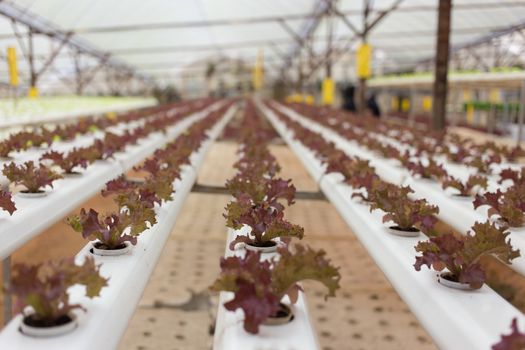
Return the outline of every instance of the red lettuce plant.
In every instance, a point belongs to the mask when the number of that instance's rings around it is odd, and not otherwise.
[[[383,222],[393,221],[397,226],[395,229],[406,231],[417,229],[423,232],[429,232],[437,221],[434,215],[439,214],[439,208],[428,204],[426,200],[422,199],[413,201],[408,198],[408,193],[414,192],[408,187],[400,187],[390,184],[375,188],[373,192],[368,195],[371,202],[370,211],[380,209],[387,213],[383,217]]]
[[[2,209],[6,211],[11,215],[16,211],[16,207],[14,202],[13,202],[11,193],[1,190],[0,191],[0,209]]]
[[[229,203],[226,208],[227,212],[225,216],[227,220],[227,226],[235,229],[239,229],[248,224],[251,230],[248,236],[239,235],[236,239],[231,242],[230,248],[234,249],[235,245],[242,242],[248,244],[259,246],[265,246],[272,244],[272,240],[276,238],[284,239],[293,237],[302,238],[304,233],[304,229],[297,225],[292,224],[285,220],[283,211],[284,207],[280,200],[284,200],[291,206],[295,195],[295,187],[290,184],[290,180],[286,181],[281,179],[266,179],[259,177],[252,177],[247,181],[241,180],[243,176],[237,176],[227,183],[227,187],[236,200]]]
[[[393,157],[398,160],[401,165],[407,169],[411,162],[410,160],[412,156],[410,152],[408,151],[403,152],[405,153],[399,152],[397,156]]]
[[[448,147],[444,149],[445,154],[449,160],[455,163],[463,163],[466,159],[470,157],[471,155],[470,151],[466,148],[461,146],[459,146],[453,151]]]
[[[475,209],[486,204],[490,207],[487,213],[489,217],[497,215],[506,223],[512,227],[522,227],[525,223],[525,186],[519,185],[515,185],[503,193],[499,188],[496,192],[487,192],[482,195],[476,195],[475,199],[473,203]]]
[[[132,143],[134,140],[132,136],[128,130],[121,135],[118,135],[107,131],[104,137],[103,142],[112,146],[118,151],[120,151],[124,150],[124,149],[128,143]]]
[[[8,158],[11,151],[12,150],[9,144],[8,140],[4,140],[0,142],[0,157],[4,158]]]
[[[102,277],[99,272],[100,265],[96,266],[93,258],[87,257],[81,265],[76,265],[73,258],[68,258],[57,261],[50,261],[34,265],[14,264],[9,290],[16,298],[15,310],[24,314],[24,323],[37,327],[49,327],[62,324],[70,320],[68,314],[75,309],[85,310],[80,304],[69,304],[68,289],[74,285],[84,285],[86,289],[86,297],[93,298],[100,295],[100,290],[107,285],[107,279]],[[25,313],[24,308],[31,305],[32,313]]]
[[[111,140],[111,136],[108,140],[108,138],[100,139],[96,139],[90,147],[96,155],[95,160],[105,160],[113,158],[114,154],[122,150],[125,146],[119,140],[115,143]],[[114,135],[117,137],[119,136]]]
[[[502,335],[500,341],[492,346],[492,350],[521,350],[525,349],[525,334],[521,332],[518,328],[517,322],[517,318],[513,318],[511,325],[511,333],[507,335]]]
[[[96,139],[93,144],[89,148],[96,154],[95,159],[103,160],[107,159],[112,158],[115,153],[124,149],[126,145],[127,140],[125,136],[121,136],[108,132],[105,135],[104,139]]]
[[[261,175],[266,175],[273,178],[280,170],[280,167],[276,161],[275,157],[265,148],[258,145],[256,146],[243,145],[238,152],[242,154],[242,157],[233,166],[242,173],[248,173]]]
[[[19,151],[28,149],[32,144],[30,140],[32,134],[25,132],[20,132],[9,136],[9,138],[0,142],[0,157],[9,158],[9,153],[13,151]]]
[[[116,202],[121,208],[126,206],[127,207],[134,205],[135,202],[139,201],[148,208],[153,208],[155,203],[161,204],[162,200],[168,201],[172,199],[171,196],[173,189],[171,182],[167,183],[160,178],[154,177],[148,178],[142,185],[128,180],[122,175],[116,179],[109,181],[101,192],[104,197],[111,195],[116,195]]]
[[[270,317],[276,317],[281,308],[281,301],[286,294],[294,304],[298,298],[298,293],[302,290],[299,282],[305,280],[315,280],[325,285],[328,290],[327,297],[335,296],[335,292],[339,287],[340,275],[337,268],[333,267],[329,260],[325,258],[326,253],[322,250],[317,251],[296,244],[296,252],[292,253],[285,248],[279,248],[280,258],[261,261],[261,252],[247,251],[244,257],[235,256],[221,259],[221,274],[210,288],[214,292],[226,291],[234,293],[234,298],[223,306],[230,311],[242,309],[245,315],[244,328],[248,333],[258,334],[259,327]]]
[[[428,158],[428,162],[426,163],[419,160],[416,162],[409,162],[408,168],[413,176],[418,175],[422,178],[427,179],[432,179],[439,180],[442,178],[447,176],[447,172],[445,170],[442,165],[438,164],[436,161],[431,158]]]
[[[173,164],[171,166],[164,162],[160,159],[156,157],[153,157],[148,159],[140,166],[133,167],[135,171],[146,171],[151,175],[148,181],[162,180],[170,183],[180,178],[180,165],[187,162],[181,159],[181,163],[177,165]]]
[[[81,233],[84,239],[98,240],[95,244],[96,248],[110,250],[123,248],[125,242],[129,242],[134,245],[137,243],[137,238],[142,232],[155,224],[156,220],[155,212],[151,209],[139,202],[119,212],[103,216],[99,218],[99,213],[92,209],[88,212],[84,209],[82,209],[79,216],[72,216],[67,219],[68,224],[77,232]]]
[[[512,180],[515,185],[524,185],[525,183],[525,167],[521,167],[520,171],[514,170],[512,168],[508,168],[502,169],[499,175],[500,178],[498,182],[501,184],[506,180]]]
[[[39,141],[36,136],[31,132],[24,131],[20,131],[20,132],[13,134],[9,137],[9,139],[13,144],[17,146],[16,149],[19,150],[23,150],[27,149],[32,146],[40,146]]]
[[[486,174],[490,174],[492,170],[491,169],[491,165],[494,164],[500,164],[502,160],[500,156],[496,155],[484,156],[479,155],[474,157],[471,160],[466,163],[466,165],[475,168],[479,173]]]
[[[240,135],[242,144],[238,152],[241,156],[234,166],[238,169],[238,174],[226,183],[226,187],[236,200],[229,203],[226,209],[227,226],[237,230],[247,224],[251,229],[247,236],[240,235],[229,245],[232,250],[236,244],[242,242],[246,244],[262,247],[272,246],[276,245],[275,238],[280,238],[287,242],[292,237],[302,238],[304,231],[302,227],[290,223],[284,219],[284,203],[293,204],[296,190],[294,186],[288,181],[275,177],[280,168],[267,146],[275,134],[267,122],[257,114],[253,103],[248,102],[242,122],[243,130]]]
[[[74,138],[76,133],[70,126],[64,126],[58,125],[52,131],[54,136],[53,137],[54,140],[57,141],[69,140]]]
[[[495,224],[488,222],[482,223],[476,222],[472,228],[473,233],[468,232],[466,236],[457,237],[452,234],[447,234],[431,238],[425,242],[420,242],[415,246],[416,251],[423,254],[417,257],[414,266],[417,271],[424,265],[437,271],[442,271],[446,268],[450,274],[449,279],[456,282],[468,284],[475,289],[480,289],[486,279],[485,273],[482,268],[479,262],[481,258],[486,255],[495,255],[502,261],[510,264],[512,260],[520,256],[519,250],[514,250],[510,243],[510,239],[506,240],[510,233],[505,228],[497,227]]]
[[[374,187],[378,186],[382,181],[376,174],[375,169],[371,167],[368,160],[357,158],[352,159],[342,152],[338,151],[328,158],[326,162],[327,166],[326,173],[336,172],[343,175],[345,183],[357,190],[352,194],[352,198],[359,197],[368,203],[369,199],[366,194],[361,190],[366,190],[367,193],[370,193]]]
[[[4,140],[0,142],[0,157],[3,158],[10,158],[9,153],[15,150],[16,150],[11,141],[9,140]]]
[[[509,149],[505,147],[503,151],[503,153],[505,157],[508,161],[512,162],[516,161],[519,158],[525,157],[525,150],[520,146],[516,146]]]
[[[47,186],[53,187],[52,183],[56,180],[62,178],[62,176],[54,172],[50,169],[42,165],[36,166],[33,161],[28,161],[21,165],[18,165],[14,162],[4,165],[3,170],[3,174],[13,183],[22,185],[26,187],[28,193],[36,193],[43,192],[43,188]]]
[[[376,191],[380,190],[393,185],[386,182],[380,179],[377,175],[373,174],[367,174],[363,176],[357,176],[352,179],[352,187],[359,189],[353,192],[351,198],[361,198],[365,202],[373,202]]]
[[[488,186],[488,181],[486,177],[479,175],[471,175],[466,182],[464,182],[451,176],[444,180],[442,184],[442,189],[453,188],[458,190],[460,196],[467,196],[476,195],[479,190],[485,190]]]
[[[41,160],[51,160],[53,164],[59,167],[67,174],[75,174],[74,168],[86,168],[88,164],[92,162],[96,159],[98,155],[95,149],[90,147],[85,148],[75,148],[66,154],[60,152],[54,151],[50,151],[46,153],[42,156]]]

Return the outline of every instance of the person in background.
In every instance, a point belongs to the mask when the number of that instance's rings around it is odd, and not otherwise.
[[[356,106],[354,101],[355,87],[352,85],[347,85],[342,91],[343,102],[343,106],[342,106],[344,110],[352,112],[356,112]]]
[[[367,109],[371,112],[372,116],[376,118],[380,118],[381,114],[381,112],[378,104],[376,98],[376,94],[374,93],[372,93],[368,99],[367,102]]]

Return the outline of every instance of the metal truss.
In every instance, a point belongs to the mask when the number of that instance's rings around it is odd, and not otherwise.
[[[68,49],[73,60],[75,76],[74,83],[76,93],[82,94],[85,88],[94,78],[99,71],[114,72],[120,76],[130,77],[125,81],[137,80],[149,85],[154,86],[154,80],[146,75],[138,73],[136,69],[112,57],[111,53],[102,51],[94,47],[89,43],[75,35],[72,31],[65,31],[44,19],[11,3],[3,1],[0,4],[0,14],[12,22],[13,36],[17,39],[18,45],[29,68],[28,74],[25,78],[27,85],[36,87],[41,77],[46,73],[52,71],[56,73],[56,69],[53,69],[53,65],[60,54]],[[35,55],[33,42],[35,36],[43,36],[49,38],[53,47],[47,56]],[[93,67],[84,69],[81,63],[82,56],[98,63]],[[68,78],[58,76],[61,81],[66,82]],[[130,84],[120,85],[124,88]],[[26,29],[22,32],[19,28]]]
[[[525,69],[525,21],[504,29],[492,33],[488,35],[467,43],[453,47],[451,50],[449,61],[450,68],[454,70],[469,70],[490,71],[496,68],[513,68],[513,67]],[[434,58],[430,58],[416,64],[415,71],[432,71],[434,63]]]

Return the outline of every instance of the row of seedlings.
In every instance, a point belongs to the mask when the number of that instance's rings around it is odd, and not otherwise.
[[[328,291],[327,296],[334,296],[339,286],[340,275],[337,268],[332,265],[323,250],[316,250],[300,244],[289,245],[292,239],[303,239],[304,228],[285,220],[284,213],[286,206],[293,205],[296,190],[292,182],[278,177],[280,167],[273,155],[268,151],[268,146],[274,136],[271,128],[257,113],[253,104],[247,101],[240,130],[240,146],[238,152],[240,157],[235,166],[238,172],[234,177],[227,181],[226,186],[233,198],[226,208],[226,226],[235,230],[236,237],[229,243],[229,248],[232,252],[231,256],[220,258],[221,273],[211,287],[214,292],[232,292],[232,299],[223,304],[225,309],[232,312],[240,308],[244,313],[244,328],[248,333],[257,334],[261,325],[281,325],[293,321],[293,305],[297,300],[302,289],[299,283],[304,280],[315,280],[325,285]]]
[[[101,266],[95,264],[94,256],[119,256],[125,254],[136,244],[140,234],[157,223],[157,212],[169,201],[173,199],[175,181],[180,179],[181,169],[184,165],[189,165],[192,153],[198,150],[207,137],[206,131],[218,121],[230,105],[229,103],[193,125],[183,134],[164,148],[158,150],[137,169],[149,173],[142,183],[129,181],[123,176],[108,182],[101,192],[103,197],[112,196],[117,208],[113,213],[100,215],[95,209],[82,209],[79,214],[67,218],[68,224],[86,239],[91,240],[90,252],[93,256],[87,256],[81,266],[72,258],[38,264],[16,264],[13,268],[13,274],[8,291],[15,296],[16,304],[15,310],[23,315],[20,331],[25,335],[37,337],[57,336],[73,331],[77,326],[76,316],[72,311],[76,309],[87,311],[80,305],[70,305],[69,300],[69,288],[74,285],[82,285],[86,286],[85,295],[90,298],[98,297],[102,288],[108,286],[109,279],[101,276],[99,272]],[[164,128],[168,123],[158,127]]]
[[[53,181],[66,177],[77,177],[83,175],[80,171],[96,161],[105,161],[112,158],[116,152],[124,152],[126,147],[135,144],[152,133],[160,131],[165,132],[165,128],[200,109],[205,108],[209,104],[195,103],[182,111],[168,116],[168,112],[174,107],[159,107],[155,109],[155,117],[151,118],[151,114],[139,113],[130,113],[118,119],[118,123],[128,123],[146,118],[144,124],[118,134],[107,131],[102,139],[96,138],[91,145],[83,147],[75,147],[67,153],[50,150],[44,153],[38,162],[29,161],[19,164],[13,161],[3,166],[2,172],[13,185],[20,185],[24,188],[17,194],[22,197],[35,198],[46,196],[45,187],[53,187]],[[42,130],[32,133],[24,132],[24,141],[20,141],[21,133],[12,136],[18,140],[15,144],[34,144],[36,139],[41,139],[46,135],[45,141],[39,140],[38,147],[44,147],[45,143],[48,149],[53,144],[53,140],[59,139],[72,141],[76,136],[104,129],[116,125],[114,119],[106,117],[104,118],[82,120],[75,125],[57,126],[52,132],[42,126]],[[16,210],[16,206],[11,192],[0,189],[0,208],[12,215]],[[58,132],[65,130],[65,134],[55,133],[55,129]],[[14,141],[10,138],[4,142],[10,143]]]
[[[370,207],[370,211],[379,209],[384,212],[383,223],[391,223],[387,228],[387,232],[400,236],[417,237],[422,232],[431,237],[426,241],[421,241],[415,247],[415,251],[421,254],[415,257],[414,267],[418,272],[423,265],[433,269],[439,273],[438,283],[447,287],[471,291],[481,288],[486,280],[486,274],[479,262],[483,256],[494,255],[509,265],[512,260],[520,256],[520,252],[512,247],[508,235],[507,227],[493,222],[475,223],[472,228],[472,232],[460,237],[452,233],[442,234],[436,230],[435,225],[437,221],[434,216],[439,212],[439,208],[428,204],[425,199],[411,201],[407,195],[413,191],[409,186],[398,186],[381,180],[367,160],[349,156],[317,133],[307,129],[297,122],[292,120],[278,109],[272,108],[273,112],[293,133],[295,138],[312,151],[326,167],[326,173],[338,173],[342,175],[343,182],[354,189],[352,197]]]

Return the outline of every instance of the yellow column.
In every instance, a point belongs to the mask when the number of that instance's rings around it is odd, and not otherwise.
[[[39,96],[39,92],[37,87],[31,86],[29,89],[28,93],[28,97],[31,98],[37,98]]]
[[[304,100],[305,104],[312,105],[314,104],[314,96],[310,95],[306,95]]]
[[[264,82],[264,60],[263,53],[262,49],[260,49],[256,60],[255,67],[254,65],[252,80],[253,78],[253,84],[255,91],[258,91],[262,89]]]
[[[358,77],[362,79],[369,79],[371,76],[371,68],[372,48],[370,45],[365,43],[366,44],[361,44],[358,48],[356,52],[356,72]]]
[[[327,78],[323,80],[322,87],[322,104],[325,105],[333,105],[335,94],[335,86],[334,82],[331,78]]]
[[[468,123],[473,123],[474,119],[474,115],[475,113],[473,104],[471,102],[471,91],[469,90],[463,90],[463,102],[466,103],[466,118]]]
[[[426,112],[430,112],[432,109],[432,97],[430,96],[425,96],[423,97],[422,106],[424,111]]]
[[[491,103],[500,103],[501,101],[501,96],[500,89],[499,89],[494,88],[490,90],[490,93],[489,98]]]
[[[399,111],[399,98],[397,96],[393,96],[392,98],[391,96],[391,107],[392,111],[397,112]]]
[[[410,109],[410,99],[404,97],[401,103],[401,108],[403,112],[408,112]]]
[[[15,87],[19,85],[19,80],[18,69],[17,64],[16,49],[15,47],[8,47],[7,50],[7,58],[10,81],[10,84]]]

